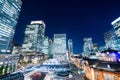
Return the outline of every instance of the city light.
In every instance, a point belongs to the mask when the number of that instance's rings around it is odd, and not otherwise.
[[[52,1],[46,0],[47,1],[41,0],[0,0],[0,80],[120,80],[120,17],[110,22],[115,16],[119,16],[119,7],[120,9],[119,1],[108,1],[104,0],[99,2],[90,0],[86,1],[82,0],[71,1],[63,0]],[[117,12],[116,14],[115,9]]]

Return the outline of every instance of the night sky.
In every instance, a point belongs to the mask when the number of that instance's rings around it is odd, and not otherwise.
[[[120,0],[23,0],[22,10],[21,11],[18,22],[16,30],[15,39],[15,43],[18,44],[22,44],[23,42],[24,37],[24,33],[26,26],[26,25],[30,24],[30,21],[33,20],[42,20],[45,22],[46,26],[46,30],[45,35],[49,37],[49,38],[53,38],[53,34],[66,33],[67,35],[67,39],[73,39],[74,53],[82,52],[83,46],[83,38],[86,37],[92,37],[94,43],[98,43],[99,47],[100,45],[104,45],[104,33],[109,30],[113,28],[111,24],[111,22],[120,16]]]

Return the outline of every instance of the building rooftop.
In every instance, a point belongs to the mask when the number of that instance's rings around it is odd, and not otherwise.
[[[110,52],[108,53],[116,52],[120,52],[118,50],[114,50],[109,48],[109,49],[103,51],[100,53],[105,53]]]
[[[88,61],[89,66],[97,65],[99,62],[99,60],[97,59],[86,59],[84,60]]]
[[[45,26],[46,26],[44,22],[45,21],[39,20],[37,21],[31,21],[31,24],[43,24],[45,28]]]
[[[85,59],[88,63],[90,67],[94,67],[92,68],[102,70],[115,72],[120,72],[120,62],[112,62],[106,61],[102,61],[95,59]]]
[[[120,21],[120,17],[118,18],[111,23],[113,25],[119,21]]]
[[[101,62],[95,67],[93,68],[98,69],[99,69],[107,71],[111,71],[114,72],[112,71],[116,72],[120,72],[120,66],[119,68],[120,64],[119,62]]]

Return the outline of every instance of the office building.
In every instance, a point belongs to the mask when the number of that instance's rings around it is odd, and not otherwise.
[[[53,57],[54,51],[54,43],[52,39],[49,39],[49,54],[47,54],[51,57]]]
[[[13,39],[15,32],[16,26],[18,19],[22,4],[21,0],[0,0],[0,54],[9,54],[11,52],[11,48]]]
[[[84,40],[83,51],[83,55],[85,56],[89,56],[93,49],[93,45],[92,38],[84,38],[83,42]]]
[[[107,50],[106,45],[103,45],[99,47],[99,51],[102,51]]]
[[[115,50],[119,50],[118,44],[118,40],[116,34],[115,34],[113,29],[108,31],[104,34],[105,45],[106,43],[106,48],[110,48]]]
[[[40,20],[41,21],[31,21],[31,23],[29,26],[28,24],[25,32],[24,44],[22,46],[22,51],[25,52],[42,52],[43,43],[45,34],[45,23],[44,22]]]
[[[22,52],[22,45],[14,45],[13,47],[12,54],[21,54]]]
[[[115,35],[116,34],[120,44],[120,17],[118,18],[111,23],[112,24],[115,31]]]
[[[71,39],[69,39],[68,42],[68,53],[73,54],[73,43]]]
[[[58,59],[65,59],[66,51],[66,34],[54,34],[54,57]]]
[[[44,37],[42,49],[42,53],[47,54],[49,54],[49,41],[48,37]]]
[[[94,43],[93,46],[93,52],[99,52],[98,48],[98,44],[96,43]]]
[[[68,59],[70,59],[70,58],[73,53],[73,44],[72,39],[69,39],[68,42],[68,55],[67,53]]]
[[[1,55],[0,58],[0,75],[4,75],[5,74],[15,72],[13,71],[17,70],[17,66],[19,58],[19,55],[11,55],[7,54],[9,55]]]

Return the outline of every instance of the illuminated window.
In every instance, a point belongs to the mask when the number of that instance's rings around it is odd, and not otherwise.
[[[99,73],[97,71],[96,73],[96,79],[100,78],[99,77]]]
[[[104,80],[116,80],[116,77],[114,75],[106,74],[104,72],[103,77],[104,75]]]

